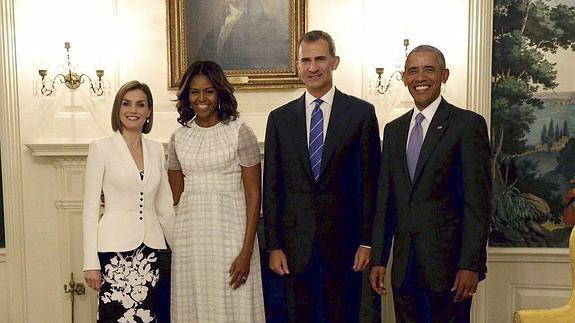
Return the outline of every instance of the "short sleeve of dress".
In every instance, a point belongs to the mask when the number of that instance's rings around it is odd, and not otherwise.
[[[177,156],[175,144],[175,132],[171,135],[168,150],[168,157],[167,166],[168,170],[181,170],[181,166]]]
[[[241,124],[239,129],[238,136],[238,153],[240,165],[244,167],[250,167],[260,163],[261,159],[259,145],[256,136],[250,127],[244,124]]]

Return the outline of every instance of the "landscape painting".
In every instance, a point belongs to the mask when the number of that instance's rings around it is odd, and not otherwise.
[[[567,247],[571,226],[562,223],[562,214],[565,207],[564,194],[575,187],[575,0],[494,0],[491,135],[492,145],[493,195],[493,208],[490,241],[490,247]]]

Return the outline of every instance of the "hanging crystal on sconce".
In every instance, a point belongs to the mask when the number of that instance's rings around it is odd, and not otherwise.
[[[83,84],[87,84],[89,88],[91,97],[100,97],[108,95],[110,86],[108,81],[103,80],[104,73],[104,69],[96,69],[94,80],[88,74],[76,72],[76,66],[71,62],[70,55],[70,49],[71,47],[69,42],[65,42],[64,47],[66,50],[66,59],[63,68],[66,72],[59,73],[52,77],[50,77],[47,69],[39,69],[38,73],[41,79],[34,82],[33,93],[35,97],[50,97],[54,95],[56,91],[56,84],[60,83],[65,85],[69,90],[76,90]]]
[[[389,94],[395,85],[401,84],[403,71],[402,66],[402,62],[398,62],[394,67],[391,73],[385,73],[385,69],[382,67],[376,67],[375,72],[378,77],[374,79],[370,79],[369,84],[369,94],[372,96],[384,96]],[[408,53],[409,43],[409,39],[404,39],[403,42],[405,57],[407,57]]]
[[[384,67],[376,67],[375,70],[377,75],[377,79],[370,80],[370,95],[378,96],[379,95],[384,95],[388,94],[391,89],[393,89],[395,83],[401,82],[402,78],[402,71],[398,70],[393,71],[387,78],[384,72]]]

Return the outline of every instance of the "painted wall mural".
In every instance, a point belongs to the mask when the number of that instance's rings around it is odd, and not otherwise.
[[[562,214],[565,203],[562,198],[568,190],[575,187],[575,0],[495,0],[493,26],[492,111],[491,126],[494,195],[490,246],[507,247],[567,247],[571,226],[562,223]]]

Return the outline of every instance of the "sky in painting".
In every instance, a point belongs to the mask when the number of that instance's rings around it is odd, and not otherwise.
[[[570,50],[565,50],[561,48],[557,50],[557,54],[545,54],[548,60],[557,64],[556,67],[558,74],[557,80],[560,85],[552,91],[559,92],[575,92],[575,52]],[[566,5],[575,7],[575,0],[550,0],[546,3],[553,7],[561,3]]]

